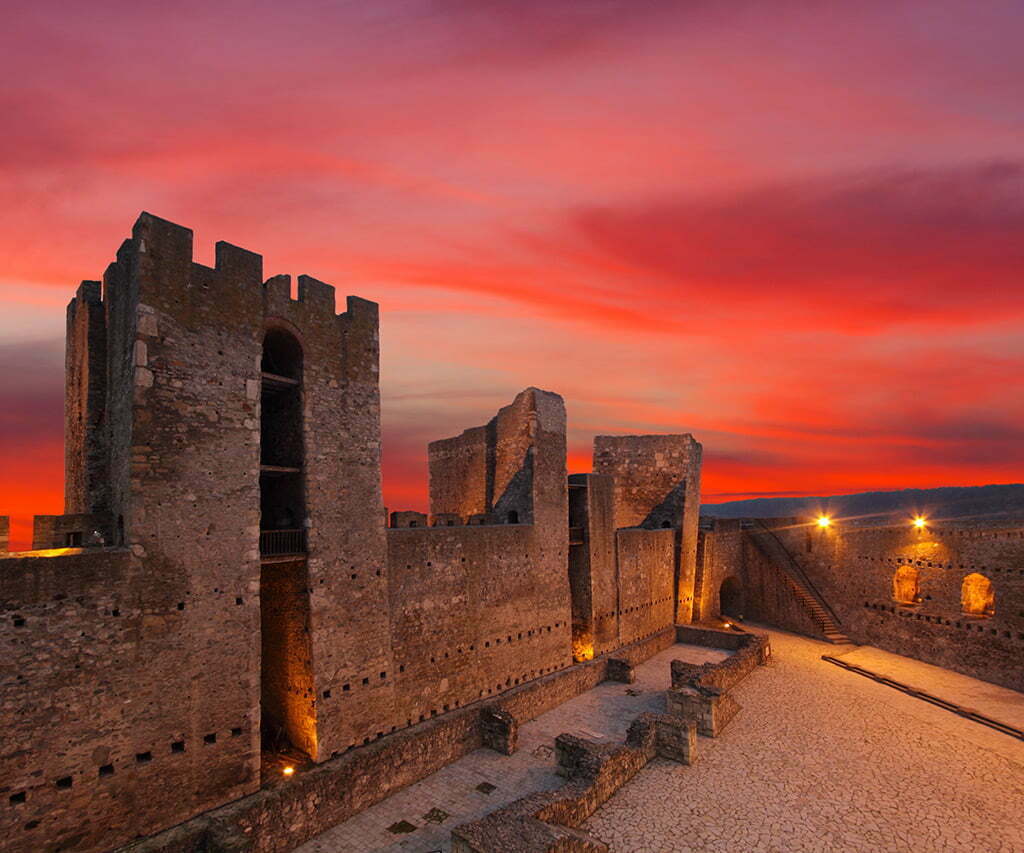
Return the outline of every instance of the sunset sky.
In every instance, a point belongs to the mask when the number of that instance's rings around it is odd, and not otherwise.
[[[585,0],[109,3],[4,3],[0,153],[0,514],[16,515],[22,539],[28,515],[62,511],[63,309],[81,278],[98,278],[142,209],[195,229],[197,261],[212,264],[213,244],[222,239],[264,254],[266,275],[307,273],[330,283],[381,304],[385,501],[392,508],[426,508],[426,442],[480,423],[528,384],[564,395],[570,419],[570,470],[589,470],[591,437],[598,432],[692,432],[705,445],[704,499],[1024,481],[1024,4],[1014,2],[589,2]]]

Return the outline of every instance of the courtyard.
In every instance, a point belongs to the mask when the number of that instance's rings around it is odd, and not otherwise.
[[[874,659],[870,650],[836,646],[772,630],[773,659],[732,691],[743,708],[718,740],[699,738],[697,763],[688,767],[657,759],[599,809],[582,827],[618,853],[685,853],[689,851],[742,851],[827,853],[833,851],[967,851],[1013,853],[1024,849],[1024,743],[821,660],[821,654],[850,655],[858,661],[896,667],[902,679],[1003,720],[1024,709],[1024,696],[904,658]],[[450,829],[532,791],[556,787],[563,781],[554,773],[553,738],[563,731],[611,743],[622,738],[631,719],[645,710],[662,710],[671,659],[719,660],[729,653],[676,644],[638,667],[635,685],[607,683],[522,726],[518,753],[510,757],[480,749],[301,846],[300,853],[355,853],[361,851],[428,853],[450,850]]]

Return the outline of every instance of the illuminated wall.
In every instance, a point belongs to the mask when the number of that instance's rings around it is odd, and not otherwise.
[[[918,528],[910,518],[858,524],[837,519],[829,527],[820,527],[811,519],[771,519],[772,529],[839,617],[841,629],[856,643],[869,644],[1019,690],[1024,689],[1024,525],[931,521]],[[734,521],[728,528],[718,521],[714,530],[706,532],[705,555],[727,551],[730,559],[724,564],[707,561],[707,596],[727,571],[740,575],[748,602],[746,615],[812,635],[819,632],[787,587],[785,575],[753,547]]]

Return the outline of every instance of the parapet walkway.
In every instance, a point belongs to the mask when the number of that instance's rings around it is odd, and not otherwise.
[[[430,853],[450,851],[450,832],[455,826],[483,816],[512,801],[533,792],[561,787],[565,780],[555,774],[554,741],[559,734],[572,733],[589,739],[617,743],[623,742],[629,724],[643,711],[665,712],[665,691],[670,687],[670,662],[675,659],[696,663],[723,661],[730,652],[677,643],[635,668],[636,683],[629,685],[608,681],[519,727],[518,752],[508,757],[487,749],[479,749],[297,848],[299,853],[367,853],[371,851]]]

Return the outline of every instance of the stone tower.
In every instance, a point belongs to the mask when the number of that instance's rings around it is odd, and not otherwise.
[[[179,818],[259,789],[261,750],[298,750],[317,762],[373,736],[393,705],[380,457],[378,308],[374,303],[349,296],[345,313],[336,314],[334,288],[304,275],[298,278],[298,299],[293,299],[288,275],[262,280],[262,257],[220,241],[213,268],[193,262],[191,230],[143,213],[100,282],[83,282],[68,309],[66,408],[66,515],[36,518],[35,548],[105,544],[94,603],[85,595],[79,606],[99,607],[112,626],[97,628],[96,641],[117,641],[107,676],[89,666],[91,682],[110,685],[111,708],[65,706],[55,728],[66,732],[88,728],[97,714],[113,775],[101,781],[110,793],[110,819],[149,826],[175,819],[164,802],[159,821],[146,813],[163,788],[189,790]],[[79,749],[53,741],[54,775],[63,775],[80,761],[85,779],[95,777],[95,742],[84,738]],[[357,704],[321,703],[326,684],[361,683],[372,672]],[[159,756],[162,770],[149,789],[140,756]],[[69,654],[80,654],[89,632],[69,639]],[[125,636],[107,637],[109,629],[132,622]],[[34,739],[49,728],[41,719],[31,724]],[[138,812],[133,820],[116,814],[122,807]],[[100,558],[84,552],[79,563]]]

